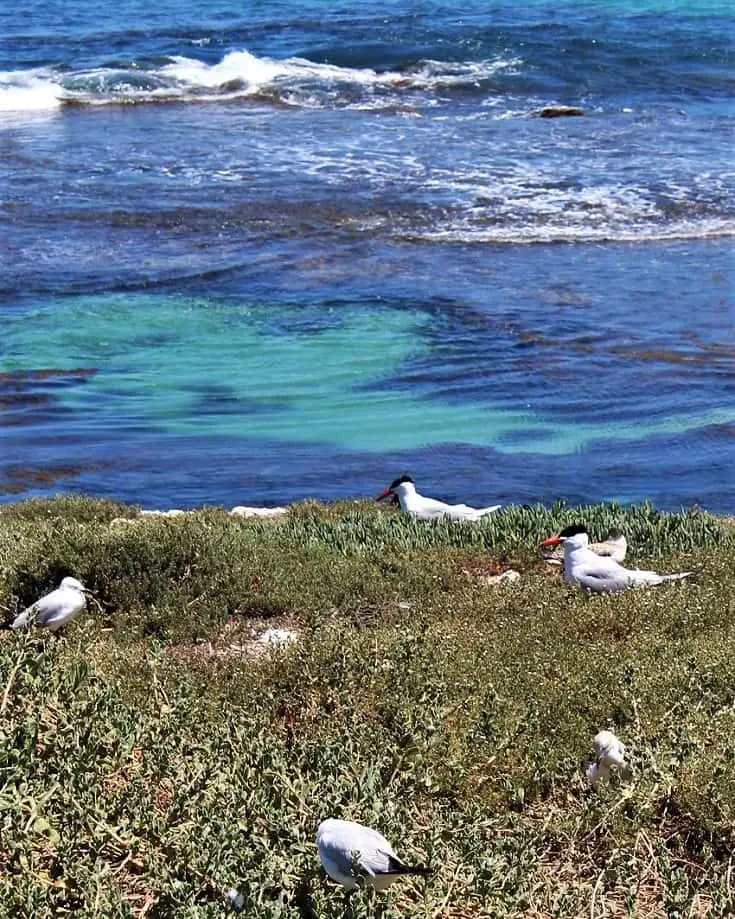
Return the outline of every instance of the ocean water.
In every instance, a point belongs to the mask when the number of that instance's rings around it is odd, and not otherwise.
[[[0,9],[0,502],[77,489],[157,507],[280,503],[310,497],[328,500],[374,494],[407,470],[428,495],[470,502],[650,500],[667,509],[698,503],[720,512],[735,512],[735,131],[732,6],[718,0],[636,0],[448,2],[277,0],[250,3],[119,0],[26,0]],[[574,105],[582,117],[539,117],[543,109]]]

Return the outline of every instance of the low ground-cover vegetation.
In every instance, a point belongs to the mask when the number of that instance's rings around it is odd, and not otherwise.
[[[382,830],[405,857],[432,865],[431,878],[401,882],[379,899],[360,891],[353,904],[354,916],[418,917],[543,916],[726,916],[735,910],[732,872],[735,813],[735,530],[700,511],[666,516],[649,507],[511,508],[476,524],[426,523],[367,504],[295,506],[282,521],[242,521],[213,508],[180,517],[113,522],[137,512],[115,503],[68,497],[7,507],[0,512],[0,606],[7,619],[70,573],[93,589],[95,600],[61,637],[34,630],[0,634],[0,916],[222,916],[227,888],[240,890],[248,918],[343,916],[343,898],[320,870],[313,839],[317,824],[328,815],[357,820]],[[581,516],[596,538],[618,525],[631,542],[631,564],[695,572],[691,581],[617,596],[584,598],[536,555],[537,541]],[[629,748],[633,777],[591,790],[578,777],[591,755],[591,737],[601,727],[613,728]],[[252,638],[267,626],[284,624],[299,631],[298,643],[255,653]],[[518,582],[487,586],[484,575],[513,566],[523,572]]]

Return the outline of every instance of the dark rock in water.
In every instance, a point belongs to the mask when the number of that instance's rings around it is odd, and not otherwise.
[[[109,463],[93,463],[85,465],[70,465],[54,467],[10,466],[0,471],[0,494],[17,494],[34,489],[52,485],[60,480],[71,479],[85,472],[98,471],[109,468]]]
[[[66,380],[83,382],[97,375],[97,368],[89,367],[68,370],[52,368],[36,369],[21,369],[0,373],[0,386],[23,384],[41,381],[62,381]]]
[[[71,411],[59,402],[59,391],[69,387],[83,384],[96,375],[98,369],[86,367],[67,370],[51,368],[14,370],[0,373],[0,427],[17,426],[28,424],[31,417],[35,424]]]
[[[581,116],[585,114],[583,109],[578,107],[561,105],[545,107],[536,113],[539,117],[544,118],[570,117],[575,116]]]

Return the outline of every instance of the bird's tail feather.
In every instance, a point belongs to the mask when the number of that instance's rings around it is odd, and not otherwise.
[[[404,863],[397,858],[391,857],[389,862],[390,866],[390,871],[385,873],[395,874],[416,875],[428,875],[431,871],[430,867],[418,865],[409,865]]]
[[[681,580],[686,578],[690,576],[693,572],[681,572],[683,573],[678,573],[663,575],[662,577],[664,581],[670,581]]]
[[[491,513],[500,509],[503,505],[498,504],[491,506],[485,508],[479,509],[478,514],[479,517],[485,516]]]
[[[427,866],[423,866],[415,865],[417,866],[403,865],[397,866],[389,873],[407,875],[421,875],[425,876],[431,874],[431,869]]]

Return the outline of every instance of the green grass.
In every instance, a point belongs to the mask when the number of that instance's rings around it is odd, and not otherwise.
[[[484,916],[728,916],[735,911],[733,856],[735,841],[735,528],[705,513],[662,514],[649,507],[511,508],[476,525],[424,523],[369,504],[295,506],[281,521],[242,521],[217,510],[110,525],[114,517],[135,517],[136,509],[78,496],[13,505],[0,511],[0,606],[6,619],[71,573],[94,589],[96,603],[60,637],[39,631],[0,633],[0,916],[209,917],[225,915],[224,894],[233,885],[243,892],[247,917],[341,917],[343,896],[322,874],[314,845],[315,826],[327,815],[359,820],[383,831],[403,855],[432,865],[431,878],[401,882],[379,899],[363,891],[355,896],[354,916],[459,919]],[[537,558],[538,540],[581,518],[597,538],[618,525],[630,539],[632,564],[695,572],[691,581],[618,596],[584,598]],[[591,756],[591,738],[602,726],[614,729],[629,748],[634,776],[591,791],[578,778]],[[257,656],[250,639],[267,624],[284,624],[300,631],[296,646]],[[484,587],[481,574],[513,565],[524,573],[516,584]]]

